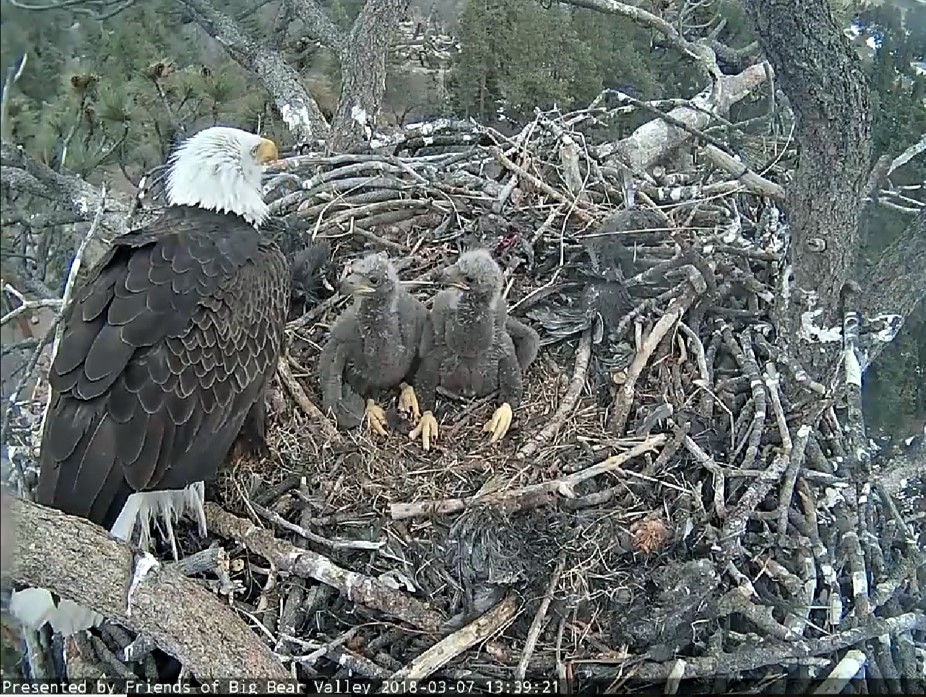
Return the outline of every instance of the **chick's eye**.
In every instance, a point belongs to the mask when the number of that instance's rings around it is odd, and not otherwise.
[[[370,276],[368,279],[371,285],[373,286],[377,286],[380,282],[380,278],[377,276]]]

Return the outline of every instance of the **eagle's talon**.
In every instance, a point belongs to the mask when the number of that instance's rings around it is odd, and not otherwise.
[[[489,443],[493,444],[501,440],[508,432],[512,419],[512,410],[510,405],[506,402],[496,409],[491,419],[484,425],[483,430],[492,434]]]
[[[416,427],[410,432],[409,436],[412,440],[416,440],[420,435],[425,452],[429,450],[432,441],[436,443],[439,433],[438,424],[432,412],[426,410],[421,416]]]
[[[398,408],[399,412],[407,416],[412,416],[417,422],[421,417],[420,407],[413,386],[403,382],[401,385],[401,390],[398,402]]]
[[[372,432],[382,436],[388,436],[387,432],[385,428],[387,422],[385,412],[382,407],[376,404],[373,399],[368,399],[366,404],[365,417],[368,429]]]

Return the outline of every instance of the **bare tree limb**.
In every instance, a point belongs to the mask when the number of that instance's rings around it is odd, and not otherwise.
[[[100,200],[100,190],[77,175],[57,172],[28,155],[24,149],[4,141],[0,150],[0,155],[5,171],[8,167],[20,170],[24,175],[4,182],[14,188],[21,187],[25,193],[38,194],[37,183],[49,198],[58,202],[82,220],[89,221],[93,219]],[[126,220],[131,204],[126,198],[111,194],[107,198],[107,205],[100,222],[101,232],[89,245],[85,255],[87,266],[92,266],[108,249],[114,236],[124,233]]]
[[[923,262],[926,257],[926,208],[920,210],[907,227],[880,255],[877,262],[860,285],[864,290],[860,299],[863,316],[867,319],[896,314],[901,320],[892,325],[899,330],[903,320],[913,312],[926,296],[926,266]],[[869,348],[868,363],[872,362],[876,356],[894,337],[895,333],[881,337]]]
[[[105,530],[83,519],[21,499],[10,499],[8,513],[15,523],[12,544],[13,567],[12,578],[33,587],[44,588],[100,613],[139,633],[149,636],[158,646],[184,664],[198,679],[246,676],[285,679],[290,676],[273,654],[232,610],[188,578],[168,567],[156,567],[143,577],[132,592],[130,611],[127,605],[127,592],[135,564],[135,553],[128,545],[109,536]]]
[[[722,77],[716,85],[710,86],[691,99],[692,106],[679,106],[668,113],[673,119],[686,124],[693,129],[702,130],[712,121],[712,114],[726,114],[733,104],[745,98],[768,78],[764,65],[754,65],[736,75]],[[646,170],[673,148],[691,138],[691,134],[660,119],[654,119],[635,130],[633,134],[616,143],[609,143],[596,149],[596,156],[605,159],[614,158],[637,172]]]
[[[197,24],[224,47],[230,56],[241,65],[255,74],[270,94],[283,120],[296,139],[300,141],[316,139],[328,135],[328,125],[316,102],[302,84],[299,74],[275,51],[248,38],[233,19],[220,11],[208,0],[180,0],[192,13]]]

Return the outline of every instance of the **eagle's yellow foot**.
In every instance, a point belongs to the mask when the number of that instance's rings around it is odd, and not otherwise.
[[[428,452],[432,441],[436,442],[438,437],[438,424],[435,417],[431,411],[425,411],[421,416],[416,427],[410,432],[409,436],[412,440],[416,440],[420,436],[422,440],[424,450]]]
[[[386,424],[386,415],[384,410],[372,399],[368,399],[366,404],[365,419],[368,429],[372,432],[382,436],[386,436],[387,432],[385,428]]]
[[[400,386],[401,390],[398,402],[398,410],[405,415],[412,415],[417,422],[421,418],[421,414],[419,404],[413,387],[403,382]]]
[[[506,434],[511,424],[513,414],[510,405],[506,402],[497,408],[492,417],[484,426],[483,430],[491,433],[490,443],[495,443],[502,439]]]

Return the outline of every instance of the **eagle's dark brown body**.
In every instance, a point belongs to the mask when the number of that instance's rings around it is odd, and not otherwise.
[[[261,239],[258,231],[237,216],[177,205],[151,224],[116,239],[113,248],[76,291],[50,374],[52,398],[43,434],[38,502],[110,527],[133,492],[179,488],[214,477],[252,408],[252,417],[262,414],[264,391],[280,356],[290,292],[289,264],[275,244]]]

